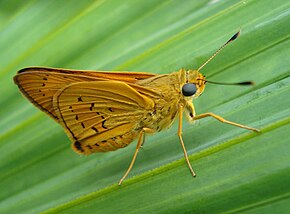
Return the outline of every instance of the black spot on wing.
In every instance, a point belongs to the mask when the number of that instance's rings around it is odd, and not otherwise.
[[[103,116],[100,117],[103,119],[102,123],[102,127],[105,129],[107,129],[107,127],[105,125],[106,120],[104,120],[106,118]]]
[[[102,127],[105,129],[108,129],[105,125],[106,120],[105,119],[102,123]]]
[[[74,143],[74,147],[79,151],[84,152],[83,148],[81,147],[81,143],[79,141],[75,141]]]
[[[91,112],[93,110],[94,104],[95,103],[91,103],[90,110]]]
[[[71,109],[71,112],[74,112],[71,105],[70,107],[69,105],[69,109]]]
[[[92,127],[93,130],[98,133],[99,131],[96,129],[98,128]]]

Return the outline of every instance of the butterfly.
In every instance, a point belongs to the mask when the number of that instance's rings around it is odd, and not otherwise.
[[[182,137],[182,118],[184,113],[189,122],[193,122],[202,118],[211,117],[228,124],[254,131],[260,130],[229,121],[211,112],[202,114],[196,115],[192,100],[197,98],[203,93],[206,83],[238,85],[251,85],[253,82],[229,83],[219,83],[207,80],[199,71],[211,60],[229,43],[233,41],[239,36],[239,31],[219,49],[201,66],[196,70],[181,69],[170,74],[155,74],[140,72],[116,72],[76,70],[40,67],[30,67],[20,70],[14,78],[14,82],[19,88],[22,94],[37,107],[62,126],[72,142],[72,149],[79,154],[89,155],[93,153],[113,151],[127,146],[138,138],[136,149],[128,169],[119,182],[119,186],[127,176],[132,168],[140,148],[144,142],[145,134],[158,132],[167,128],[178,118],[178,136],[188,165],[192,175],[196,176],[189,161]]]

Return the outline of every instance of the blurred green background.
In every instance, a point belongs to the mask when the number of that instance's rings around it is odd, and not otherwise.
[[[290,209],[290,146],[289,142],[290,120],[289,36],[290,2],[283,0],[244,0],[219,0],[183,1],[131,0],[39,1],[1,0],[0,5],[0,165],[0,213],[200,213],[287,213]],[[184,122],[183,135],[192,165],[198,176],[192,179],[184,159],[177,135],[176,122],[169,130],[146,137],[146,144],[139,154],[135,165],[128,179],[120,186],[116,185],[130,163],[135,147],[136,141],[128,147],[111,153],[97,154],[87,157],[77,155],[70,148],[70,143],[62,128],[22,97],[12,79],[18,70],[27,66],[45,66],[78,69],[141,71],[156,73],[169,73],[180,68],[197,68],[210,57],[212,53],[241,28],[241,37],[226,48],[209,64],[202,71],[210,80],[228,82],[252,80],[257,84],[253,87],[207,85],[204,95],[194,102],[197,113],[213,112],[233,121],[262,129],[259,134],[220,123],[211,118],[204,119],[193,125]]]

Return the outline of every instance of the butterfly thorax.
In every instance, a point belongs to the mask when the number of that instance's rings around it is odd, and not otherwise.
[[[140,126],[148,128],[153,129],[153,131],[161,131],[161,130],[169,127],[173,123],[179,112],[180,105],[182,105],[187,113],[186,116],[189,121],[195,116],[194,106],[193,108],[192,100],[198,97],[203,92],[204,88],[204,76],[196,70],[189,70],[181,69],[177,72],[171,73],[172,74],[159,75],[143,80],[138,81],[137,84],[147,88],[154,91],[156,95],[152,95],[151,98],[154,102],[154,108],[146,112],[142,121],[140,121]],[[188,83],[192,83],[196,85],[197,92],[192,96],[185,97],[182,93],[182,86]]]
[[[181,81],[179,72],[175,72],[170,74],[160,75],[144,80],[138,81],[137,84],[147,88],[155,92],[151,97],[154,102],[154,108],[145,112],[144,119],[140,122],[140,126],[152,129],[154,131],[160,131],[163,129],[167,128],[171,125],[178,114],[179,104],[182,98],[181,96],[180,87]]]

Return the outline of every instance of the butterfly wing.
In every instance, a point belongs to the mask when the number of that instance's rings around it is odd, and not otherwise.
[[[120,81],[128,83],[133,83],[140,80],[155,76],[155,74],[151,74],[139,72],[97,72],[93,71],[73,70],[60,69],[40,67],[31,67],[29,68],[25,68],[19,71],[17,75],[14,77],[14,81],[18,86],[21,92],[37,107],[41,110],[45,112],[51,117],[58,122],[59,119],[53,108],[53,97],[57,91],[68,85],[72,83],[81,82],[95,81],[114,80]]]
[[[141,121],[148,112],[154,110],[154,101],[150,98],[140,93],[132,87],[125,83],[118,81],[108,80],[106,81],[82,82],[69,84],[58,91],[53,97],[53,103],[54,111],[59,119],[59,121],[72,141],[74,150],[79,153],[86,154],[90,154],[94,152],[102,152],[115,150],[126,146],[134,140],[142,128]]]

